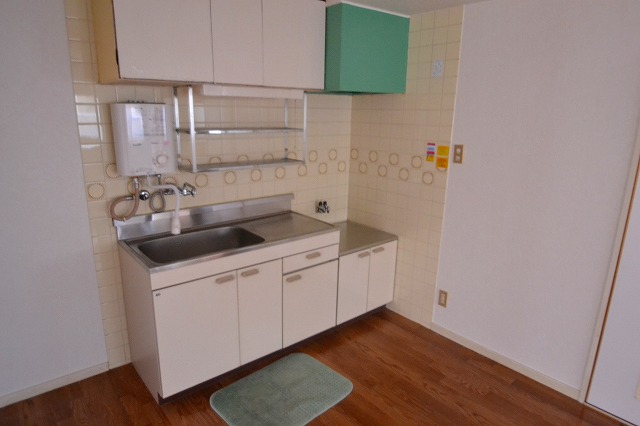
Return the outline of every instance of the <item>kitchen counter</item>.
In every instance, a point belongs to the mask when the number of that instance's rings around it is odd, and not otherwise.
[[[340,256],[346,255],[358,251],[378,245],[393,241],[399,239],[396,235],[388,233],[384,231],[354,222],[350,221],[345,221],[334,224],[340,231],[340,235],[339,252]]]
[[[244,247],[227,249],[168,263],[156,263],[142,253],[139,247],[145,243],[156,240],[180,237],[170,235],[169,231],[172,212],[135,217],[125,223],[113,221],[118,228],[119,246],[130,254],[150,272],[155,273],[174,269],[274,246],[324,234],[337,233],[337,229],[333,225],[290,211],[289,201],[293,196],[286,195],[182,210],[180,218],[183,234],[224,226],[235,226],[240,227],[262,238],[262,242]]]

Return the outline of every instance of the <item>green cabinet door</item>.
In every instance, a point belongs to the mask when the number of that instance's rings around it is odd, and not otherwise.
[[[327,7],[325,79],[325,92],[377,93],[405,93],[408,46],[409,18],[342,3]]]

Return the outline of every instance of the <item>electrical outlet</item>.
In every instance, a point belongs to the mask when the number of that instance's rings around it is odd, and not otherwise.
[[[459,144],[455,144],[457,145],[454,145],[453,154],[453,162],[455,163],[462,164],[463,162],[463,153],[464,149],[463,145]]]
[[[441,306],[446,308],[447,306],[448,293],[447,292],[443,290],[439,290],[438,303]]]

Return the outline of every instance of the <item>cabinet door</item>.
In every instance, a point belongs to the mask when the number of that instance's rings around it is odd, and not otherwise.
[[[333,92],[386,93],[405,93],[408,52],[409,18],[399,16],[340,2],[327,8],[326,71],[325,90]]]
[[[337,325],[363,314],[367,311],[367,299],[369,275],[369,268],[370,250],[366,250],[340,257],[339,262],[338,294],[337,305]]]
[[[368,311],[391,302],[393,299],[395,276],[396,263],[397,241],[393,241],[373,248],[371,250],[371,254],[369,276],[369,282],[367,306]]]
[[[325,3],[317,0],[263,0],[263,37],[264,59],[264,82],[266,86],[299,88],[313,88],[320,89],[324,88],[324,57],[325,35]]]
[[[239,316],[240,353],[240,361],[242,365],[282,348],[282,261],[279,259],[274,261],[249,267],[238,271],[238,294]]]
[[[228,84],[263,85],[262,7],[261,0],[211,0],[211,33],[213,40],[214,82]]]
[[[336,319],[337,277],[338,259],[330,262],[292,273],[283,276],[283,346],[285,347],[335,326]]]
[[[163,398],[198,384],[239,366],[238,313],[236,271],[206,278],[155,291],[153,294]]]
[[[178,81],[188,81],[211,82],[213,78],[213,65],[211,35],[210,0],[113,0],[120,78]]]

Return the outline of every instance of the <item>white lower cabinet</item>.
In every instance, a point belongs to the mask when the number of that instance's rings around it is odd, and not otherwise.
[[[238,291],[240,354],[240,363],[244,364],[276,351],[282,348],[282,259],[238,270]]]
[[[369,271],[369,283],[367,301],[367,311],[371,310],[393,301],[395,277],[397,246],[397,241],[393,241],[382,245],[371,248],[371,253]]]
[[[283,276],[283,346],[285,347],[328,329],[336,325],[336,308],[338,261],[334,260],[329,262],[293,272]]]
[[[393,298],[396,264],[397,240],[340,257],[338,287],[337,324],[341,324],[366,312],[391,302]]]
[[[154,291],[153,295],[162,395],[166,397],[196,385],[239,366],[240,362],[238,331],[238,309],[236,272],[234,271]]]
[[[152,273],[123,248],[119,249],[132,363],[155,399],[159,402],[261,357],[279,350],[285,346],[335,326],[339,232],[335,231],[212,260]]]
[[[367,311],[367,297],[369,281],[370,249],[339,257],[339,263],[338,294],[337,317],[337,325],[363,314]]]

